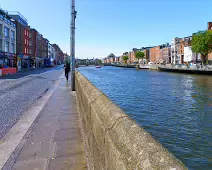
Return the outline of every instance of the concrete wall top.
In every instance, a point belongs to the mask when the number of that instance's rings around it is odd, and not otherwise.
[[[83,120],[86,127],[90,127],[85,133],[89,133],[87,137],[94,136],[90,145],[96,142],[95,148],[91,146],[89,146],[89,149],[92,149],[91,153],[95,153],[102,159],[98,160],[98,164],[102,164],[93,169],[142,169],[149,170],[154,169],[175,170],[188,169],[177,158],[166,149],[157,141],[146,131],[133,120],[121,109],[116,105],[102,92],[91,83],[88,79],[84,77],[81,73],[77,72],[76,75],[77,96],[77,100],[81,100],[83,101],[78,101],[79,107],[84,107],[79,110],[83,110],[83,113],[80,113],[83,118],[85,114],[86,116]],[[96,158],[92,158],[94,166],[97,162],[95,162]],[[85,98],[87,102],[83,104]]]

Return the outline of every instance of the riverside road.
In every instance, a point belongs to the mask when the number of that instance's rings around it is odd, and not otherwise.
[[[17,122],[24,112],[27,109],[49,89],[50,89],[55,82],[63,71],[63,66],[56,66],[52,68],[42,68],[18,73],[14,75],[0,78],[0,140],[4,136],[11,127]]]

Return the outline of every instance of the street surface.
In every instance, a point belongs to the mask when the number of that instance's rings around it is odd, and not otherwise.
[[[30,106],[46,92],[48,91],[63,72],[63,66],[56,66],[52,68],[44,68],[36,69],[24,72],[18,73],[14,75],[0,78],[0,140],[7,132],[19,119],[22,115],[26,109],[30,108]]]

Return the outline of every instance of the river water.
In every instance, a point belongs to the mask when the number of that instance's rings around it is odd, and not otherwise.
[[[165,147],[184,163],[189,169],[200,169],[207,170],[212,169],[212,76],[195,75],[171,73],[148,70],[139,70],[128,68],[108,67],[110,66],[99,69],[92,67],[82,67],[78,70],[85,76],[97,87],[101,90],[115,103],[120,107],[129,115],[133,118],[156,139],[162,143],[164,147]]]

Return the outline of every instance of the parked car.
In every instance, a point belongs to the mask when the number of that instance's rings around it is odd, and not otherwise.
[[[151,62],[148,62],[148,65],[153,65],[155,63]]]

